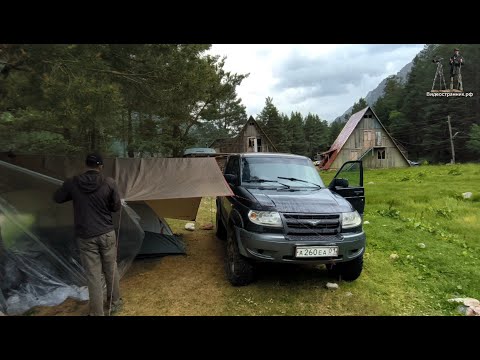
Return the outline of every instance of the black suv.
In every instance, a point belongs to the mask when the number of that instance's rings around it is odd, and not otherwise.
[[[356,280],[362,272],[366,237],[362,227],[364,206],[363,169],[361,161],[351,161],[344,163],[329,186],[325,186],[318,172],[310,159],[306,157],[288,154],[252,153],[230,155],[224,170],[224,177],[232,189],[234,196],[216,198],[216,233],[219,238],[227,241],[225,265],[226,274],[232,285],[247,285],[254,280],[256,262],[296,263],[301,264],[325,264],[332,274],[348,281]]]

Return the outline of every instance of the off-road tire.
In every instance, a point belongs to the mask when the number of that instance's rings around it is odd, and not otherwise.
[[[235,233],[233,229],[229,229],[227,232],[226,253],[225,260],[225,270],[227,278],[233,286],[244,286],[249,284],[254,281],[255,273],[255,267],[250,260],[241,255],[239,251]]]
[[[346,262],[338,263],[332,266],[327,265],[327,269],[329,274],[342,280],[349,281],[353,281],[357,279],[361,275],[363,268],[363,254],[350,261]]]

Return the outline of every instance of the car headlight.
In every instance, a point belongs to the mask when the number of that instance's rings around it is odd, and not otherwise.
[[[260,211],[256,211],[250,210],[248,214],[248,217],[250,220],[252,222],[259,225],[275,227],[281,227],[282,225],[280,214],[277,212]]]
[[[347,228],[352,228],[360,226],[362,222],[362,218],[361,217],[357,211],[352,211],[354,212],[343,213],[342,216],[342,228],[349,229]]]

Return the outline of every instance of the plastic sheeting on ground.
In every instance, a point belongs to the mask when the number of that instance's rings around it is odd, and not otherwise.
[[[8,314],[21,314],[36,305],[56,305],[61,303],[68,297],[84,300],[89,299],[74,233],[73,220],[73,208],[71,203],[57,204],[52,200],[52,193],[61,185],[61,181],[21,168],[0,162],[0,310]],[[144,232],[139,222],[139,216],[127,205],[122,208],[121,230],[118,234],[119,214],[115,214],[114,220],[119,238],[118,263],[120,275],[124,274],[142,246]]]

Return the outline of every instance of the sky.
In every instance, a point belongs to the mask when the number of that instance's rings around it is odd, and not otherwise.
[[[236,90],[247,110],[247,115],[256,117],[263,108],[267,97],[273,98],[273,103],[280,111],[289,115],[294,110],[306,115],[310,112],[319,115],[321,119],[331,121],[341,115],[361,97],[365,97],[369,91],[374,89],[384,78],[397,72],[415,57],[418,52],[423,49],[423,44],[293,44],[213,44],[208,53],[214,55],[226,56],[225,69],[234,73],[250,74]]]

